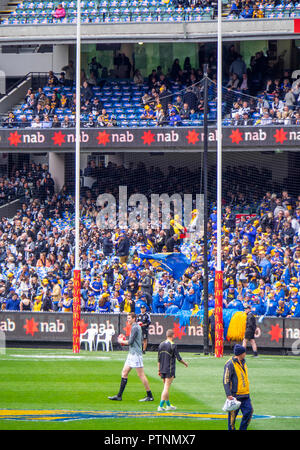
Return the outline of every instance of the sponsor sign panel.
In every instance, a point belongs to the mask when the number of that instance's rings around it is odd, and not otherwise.
[[[197,127],[182,127],[168,128],[155,127],[151,128],[104,128],[82,129],[80,133],[81,150],[92,148],[100,151],[114,149],[124,150],[137,149],[171,149],[182,148],[200,150],[204,142],[204,129]],[[263,151],[271,148],[282,149],[299,146],[300,138],[300,128],[289,126],[256,126],[254,127],[240,127],[236,128],[224,127],[222,137],[223,147],[238,151],[242,148],[258,148]],[[24,149],[31,150],[63,150],[74,151],[75,135],[75,129],[36,129],[32,128],[20,129],[4,129],[0,133],[0,148],[10,150]],[[208,131],[208,148],[215,150],[218,138],[216,127],[210,127]]]
[[[284,346],[284,332],[283,334],[284,326],[284,319],[280,318],[274,318],[265,318],[260,324],[257,320],[257,327],[255,337],[258,347],[283,348]]]
[[[5,333],[6,341],[30,341],[67,342],[72,343],[73,321],[72,313],[15,312],[0,311],[0,331]],[[152,314],[151,319],[151,324],[149,328],[149,336],[148,343],[153,344],[158,344],[165,339],[166,332],[169,328],[174,330],[176,342],[180,345],[203,345],[203,329],[197,317],[191,317],[190,324],[182,326],[177,316],[166,316],[162,314]],[[289,348],[300,339],[300,319],[284,319],[283,318],[265,318],[262,323],[258,323],[255,336],[258,347],[275,348]],[[113,343],[117,343],[117,338],[120,333],[130,336],[130,328],[127,323],[125,314],[102,314],[82,313],[80,320],[80,334],[84,333],[89,328],[95,328],[101,335],[105,329],[110,328],[114,330]],[[230,346],[234,344],[224,340],[224,346]]]
[[[283,329],[284,337],[285,347],[292,350],[291,351],[295,354],[300,356],[300,319],[298,318],[290,319],[292,318],[288,318],[284,319],[284,331]]]

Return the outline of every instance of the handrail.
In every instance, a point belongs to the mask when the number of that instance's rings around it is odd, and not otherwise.
[[[30,77],[31,77],[32,80],[35,75],[43,76],[47,76],[48,72],[30,72],[28,73],[17,81],[7,90],[6,94],[1,97],[1,100],[3,100],[9,96],[13,90],[17,88],[19,86]]]

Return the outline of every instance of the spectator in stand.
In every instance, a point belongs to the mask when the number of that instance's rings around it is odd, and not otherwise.
[[[188,120],[190,119],[191,111],[189,107],[188,103],[184,103],[182,109],[179,110],[179,113],[182,120]]]
[[[240,81],[237,74],[233,73],[234,74],[231,74],[228,82],[226,87],[231,90],[237,90],[240,84]]]
[[[46,114],[44,114],[43,117],[42,128],[51,128],[52,126],[52,121],[50,121],[49,116]]]
[[[179,73],[182,69],[181,68],[180,63],[178,58],[176,58],[173,63],[172,66],[170,74],[171,79],[175,81],[177,78]]]
[[[196,94],[194,93],[192,88],[190,87],[188,87],[183,97],[183,103],[186,103],[191,111],[191,109],[192,109],[196,110],[198,105],[198,99]]]
[[[82,84],[81,93],[81,99],[84,104],[87,100],[90,102],[94,95],[92,90],[85,78]]]
[[[60,128],[61,126],[58,116],[58,115],[55,114],[53,117],[52,126],[52,128]]]
[[[91,58],[91,62],[89,64],[90,75],[92,75],[94,82],[95,80],[95,85],[97,85],[100,77],[99,74],[99,69],[102,69],[102,65],[98,62],[96,57]]]
[[[253,17],[253,11],[252,7],[251,7],[247,4],[246,4],[239,17],[245,19],[249,19]]]
[[[74,126],[73,121],[72,123],[68,115],[65,115],[62,122],[61,123],[61,128],[73,128]]]
[[[147,103],[144,107],[144,111],[140,118],[142,119],[149,120],[155,119],[154,118],[154,113],[153,111]]]
[[[262,6],[264,6],[261,4],[254,4],[253,7],[253,12],[252,17],[258,19],[263,18],[264,16],[264,11]]]
[[[242,78],[242,80],[237,89],[239,91],[244,94],[249,94],[250,90],[249,89],[248,81],[248,77],[247,73],[243,73]]]
[[[58,79],[54,73],[53,71],[49,71],[48,75],[47,86],[52,88],[57,86],[58,84]]]
[[[144,83],[144,79],[139,69],[136,69],[133,76],[133,80],[136,85],[138,85],[142,86]]]
[[[295,97],[293,92],[292,87],[289,87],[286,93],[285,92],[284,101],[286,105],[287,105],[289,109],[293,109],[294,107],[295,101]]]
[[[282,112],[283,110],[284,105],[283,101],[279,98],[279,96],[275,94],[274,99],[274,101],[272,103],[272,108],[274,111],[278,111]]]
[[[30,110],[34,110],[36,106],[37,102],[36,98],[33,92],[28,96],[27,94],[26,98],[26,102],[24,106],[23,107],[23,111]]]
[[[172,108],[170,111],[169,118],[169,125],[172,126],[180,126],[182,122],[180,121],[182,120],[181,117],[177,111],[176,108]]]
[[[231,75],[236,74],[238,77],[240,81],[242,81],[243,75],[247,73],[247,68],[245,63],[240,54],[239,54],[235,60],[232,63],[229,69],[229,71]]]
[[[94,116],[98,116],[101,112],[103,108],[103,104],[102,103],[98,97],[94,97],[91,104],[91,111]]]
[[[60,98],[58,100],[59,104],[58,102],[59,109],[60,108],[64,109],[69,107],[69,100],[65,93],[63,92],[62,91]]]
[[[62,4],[59,4],[55,10],[53,14],[53,17],[56,19],[60,19],[61,21],[66,17],[66,13],[65,9]]]
[[[13,112],[9,112],[8,116],[3,122],[2,126],[6,128],[14,128],[16,125],[16,120],[15,116]]]
[[[85,123],[84,121],[84,128],[94,128],[95,126],[94,118],[92,114],[89,114],[88,119]]]
[[[167,122],[167,120],[165,114],[163,110],[162,105],[158,104],[155,109],[155,115],[156,125],[158,126],[162,126],[166,124]]]
[[[75,75],[75,71],[74,64],[72,60],[70,60],[69,64],[63,67],[61,70],[65,72],[65,82],[66,86],[68,86],[72,87],[74,83]]]

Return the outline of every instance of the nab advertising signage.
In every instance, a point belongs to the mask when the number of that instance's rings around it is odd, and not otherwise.
[[[0,332],[4,333],[6,341],[47,342],[68,343],[72,344],[72,313],[16,312],[0,311]],[[296,348],[300,350],[300,319],[285,319],[273,317],[267,317],[261,323],[257,322],[255,337],[258,347],[263,348],[291,349]],[[149,327],[148,343],[156,345],[165,339],[167,329],[173,329],[177,344],[183,346],[203,346],[203,329],[197,317],[191,317],[190,324],[182,326],[176,316],[157,314],[151,314],[151,323]],[[88,328],[95,328],[99,334],[103,334],[105,329],[112,329],[114,333],[112,341],[116,345],[118,335],[122,333],[128,337],[130,333],[130,327],[127,322],[127,314],[98,314],[82,313],[80,321],[80,334],[85,333]],[[224,341],[224,347],[231,347],[235,343]]]
[[[154,127],[152,128],[92,128],[88,129],[82,128],[80,134],[81,150],[96,150],[103,151],[108,150],[129,151],[133,149],[154,151],[183,149],[192,151],[201,149],[205,140],[204,128],[181,127],[169,128]],[[253,149],[268,150],[272,148],[281,149],[299,146],[300,138],[300,130],[295,127],[278,127],[268,126],[258,127],[224,127],[222,131],[222,147],[229,150]],[[71,152],[75,150],[75,129],[34,129],[28,128],[20,129],[1,129],[0,134],[0,149],[4,151],[28,150],[32,151],[39,150],[53,151],[58,150]],[[209,151],[216,151],[216,145],[218,138],[216,127],[210,127],[207,136]]]

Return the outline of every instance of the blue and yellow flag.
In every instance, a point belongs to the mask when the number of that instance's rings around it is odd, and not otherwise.
[[[191,262],[184,254],[180,253],[167,253],[145,254],[139,253],[139,257],[142,259],[147,259],[153,267],[162,269],[172,274],[175,279],[179,279],[184,274],[186,270],[189,266]]]

